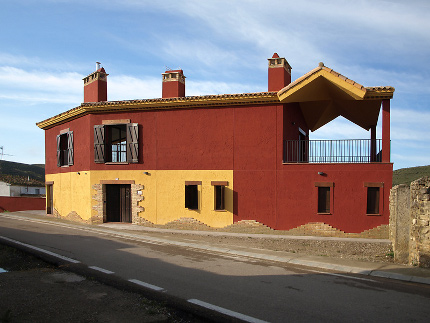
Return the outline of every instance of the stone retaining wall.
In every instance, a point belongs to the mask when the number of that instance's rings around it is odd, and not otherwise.
[[[430,177],[424,177],[411,183],[411,186],[403,185],[399,185],[392,188],[390,196],[390,238],[393,244],[394,257],[397,262],[424,267],[430,267]]]

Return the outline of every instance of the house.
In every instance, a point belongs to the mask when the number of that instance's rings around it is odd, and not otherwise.
[[[25,196],[40,196],[45,194],[45,186],[34,186],[34,184],[30,182],[27,186],[20,183],[12,181],[0,181],[0,196],[8,196],[12,197]]]
[[[45,131],[46,163],[47,212],[62,217],[69,217],[90,223],[119,222],[164,224],[182,218],[192,218],[213,227],[222,227],[244,220],[255,220],[274,229],[287,230],[309,223],[324,223],[345,232],[360,232],[389,224],[388,198],[392,182],[393,165],[390,161],[390,100],[395,89],[391,87],[365,87],[321,64],[292,83],[290,64],[275,53],[268,61],[268,92],[195,96],[185,96],[185,77],[182,70],[169,70],[162,74],[162,97],[154,99],[107,101],[107,72],[98,65],[96,71],[84,78],[84,102],[77,107],[38,123],[39,127]],[[352,140],[309,140],[309,133],[320,128],[339,116],[346,118],[356,127],[361,127],[369,132],[368,138]],[[377,121],[382,122],[382,139],[376,139]]]

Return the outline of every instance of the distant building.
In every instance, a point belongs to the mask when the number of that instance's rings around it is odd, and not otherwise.
[[[46,158],[47,212],[92,223],[120,222],[164,224],[182,218],[192,218],[213,227],[222,227],[244,220],[255,220],[272,228],[286,230],[310,223],[324,223],[346,232],[360,232],[389,223],[388,199],[392,181],[393,166],[390,160],[390,100],[395,89],[391,87],[365,87],[321,64],[291,83],[291,65],[275,53],[268,61],[268,92],[217,95],[185,96],[185,77],[182,70],[169,70],[162,74],[162,97],[154,99],[107,101],[107,73],[101,68],[84,78],[84,104],[38,123],[38,127],[45,130]],[[309,132],[319,129],[340,115],[356,126],[369,131],[369,138],[349,140],[309,140]],[[380,113],[382,117],[382,139],[376,139],[376,128]]]
[[[36,196],[45,195],[45,187],[43,186],[33,186],[21,185],[11,182],[12,183],[1,181],[0,182],[0,196],[9,196],[13,197],[22,196]]]

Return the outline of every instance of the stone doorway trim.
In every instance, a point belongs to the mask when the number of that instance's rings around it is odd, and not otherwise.
[[[140,223],[138,214],[144,210],[143,207],[139,206],[138,203],[144,199],[143,195],[137,192],[144,190],[144,186],[140,184],[135,184],[135,180],[101,180],[99,184],[96,184],[91,187],[97,192],[91,198],[97,202],[92,208],[96,211],[96,214],[91,217],[91,224],[101,224],[106,222],[106,185],[111,184],[131,184],[131,211],[132,223],[136,224]]]

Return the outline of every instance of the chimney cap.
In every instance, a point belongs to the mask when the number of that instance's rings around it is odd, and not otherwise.
[[[164,74],[175,73],[183,74],[183,70],[182,69],[172,70],[168,69],[170,70],[166,70]]]

